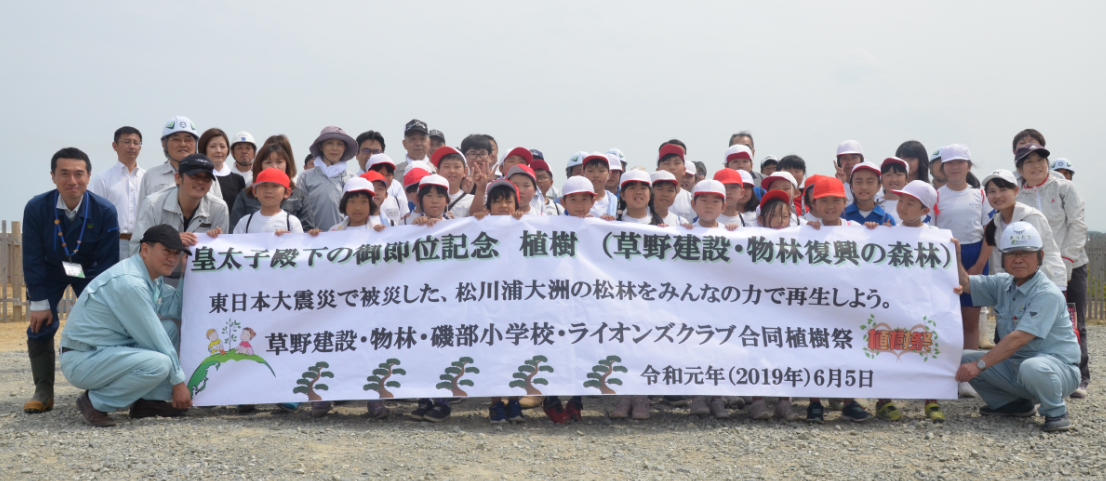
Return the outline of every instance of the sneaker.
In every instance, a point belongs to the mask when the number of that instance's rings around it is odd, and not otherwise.
[[[674,407],[681,407],[689,405],[692,402],[690,398],[686,396],[663,396],[663,401],[664,403]]]
[[[289,413],[293,413],[299,409],[300,403],[280,403],[276,406],[283,411]]]
[[[633,396],[631,403],[632,405],[632,419],[639,420],[648,419],[650,416],[650,404],[647,396]]]
[[[449,419],[451,413],[451,409],[449,405],[444,403],[435,403],[431,409],[424,414],[423,420],[438,423]]]
[[[632,399],[628,396],[620,396],[613,410],[609,413],[609,417],[613,419],[623,419],[629,417],[632,409]]]
[[[1082,382],[1075,391],[1070,394],[1070,397],[1074,399],[1083,399],[1088,397],[1087,384]]]
[[[997,408],[992,408],[988,406],[982,406],[979,411],[983,415],[997,415],[1017,417],[1030,417],[1037,414],[1036,406],[1032,401],[1025,399],[1020,399]]]
[[[927,417],[934,422],[941,423],[945,421],[945,417],[941,408],[940,405],[935,402],[925,404],[924,410]]]
[[[810,422],[820,424],[824,423],[824,409],[821,403],[811,403],[807,408],[806,422]]]
[[[795,421],[801,419],[801,416],[793,410],[792,403],[790,398],[784,398],[780,397],[775,404],[774,415],[777,417],[785,421]]]
[[[1067,431],[1071,429],[1071,423],[1066,413],[1057,417],[1047,417],[1042,428],[1046,432],[1052,432]]]
[[[506,412],[506,408],[503,402],[494,402],[489,408],[489,419],[492,424],[507,424]]]
[[[853,401],[843,407],[841,417],[850,421],[857,422],[863,422],[871,419],[872,415],[869,413],[855,401]]]
[[[877,406],[877,416],[880,418],[891,421],[896,421],[901,420],[903,416],[901,411],[890,401]]]
[[[765,399],[755,399],[749,406],[749,415],[752,419],[761,420],[766,420],[772,418],[772,413],[770,413],[764,400]]]
[[[325,416],[331,411],[332,407],[332,403],[328,401],[316,401],[311,403],[311,416],[315,418],[320,418]]]
[[[522,413],[522,408],[519,400],[509,400],[506,404],[506,420],[512,423],[525,423],[525,418]]]
[[[747,403],[743,397],[738,396],[736,397],[723,398],[726,400],[726,406],[729,408],[739,410],[744,409]]]
[[[565,408],[565,411],[571,419],[578,422],[582,421],[582,408],[583,410],[582,400],[579,396],[575,396],[570,399]]]
[[[554,396],[547,396],[543,402],[543,410],[549,419],[555,424],[561,425],[566,424],[571,419],[563,407],[558,397]]]
[[[729,419],[730,414],[726,407],[726,402],[721,398],[717,397],[710,400],[709,407],[710,414],[716,419]]]
[[[433,403],[429,398],[418,399],[418,404],[416,409],[408,414],[410,418],[418,420],[424,420],[425,415],[433,408]]]
[[[690,405],[690,415],[702,416],[711,415],[711,410],[707,403],[705,396],[695,396]]]
[[[958,386],[958,392],[960,398],[979,398],[978,394],[971,385],[967,382],[960,382]]]
[[[390,410],[380,401],[369,401],[367,408],[369,419],[375,420],[384,418],[390,416]]]

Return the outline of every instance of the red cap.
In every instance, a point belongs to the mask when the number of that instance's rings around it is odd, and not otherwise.
[[[542,159],[535,159],[530,162],[529,166],[533,171],[540,170],[544,170],[548,172],[553,173],[550,167],[546,161]]]
[[[774,199],[778,199],[782,200],[786,203],[790,201],[790,197],[787,193],[783,191],[776,190],[767,192],[761,199],[760,206],[763,207],[767,201]]]
[[[814,187],[811,199],[816,199],[824,197],[834,197],[847,198],[845,190],[842,182],[836,178],[823,176],[814,183]]]
[[[410,186],[418,184],[423,178],[431,174],[423,168],[413,168],[404,175],[403,184],[405,189]],[[380,180],[383,180],[382,175]]]
[[[537,182],[536,175],[531,167],[524,165],[515,165],[510,168],[505,177],[509,180],[513,176],[519,174],[530,176],[536,188]]]
[[[532,153],[527,149],[523,147],[515,147],[508,152],[503,158],[504,160],[508,157],[515,155],[522,157],[526,165],[530,165],[534,161]]]
[[[675,155],[679,156],[681,160],[685,160],[685,154],[683,149],[679,145],[673,144],[667,144],[662,146],[659,152],[658,161],[669,155]]]
[[[803,190],[810,188],[816,185],[819,180],[828,177],[820,174],[813,174],[813,175],[806,177],[804,181]]]
[[[431,157],[431,163],[436,169],[444,156],[456,154],[461,156],[462,162],[467,164],[467,160],[459,150],[449,146],[443,146],[434,151]],[[407,183],[405,175],[405,184]]]
[[[379,172],[370,170],[359,176],[371,182],[378,181],[386,183],[386,179]]]
[[[289,189],[290,183],[289,178],[285,172],[279,169],[273,168],[268,168],[261,171],[252,185],[257,185],[261,183],[274,183],[282,186],[286,189]]]
[[[717,170],[713,178],[724,185],[731,184],[743,185],[743,180],[741,176],[737,171],[727,168]]]

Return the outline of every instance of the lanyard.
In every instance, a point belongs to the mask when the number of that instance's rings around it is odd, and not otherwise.
[[[71,254],[67,248],[67,244],[60,225],[60,219],[57,213],[58,209],[54,208],[55,216],[55,227],[58,237],[61,238],[61,245],[65,252],[68,259],[72,262],[72,256],[77,254],[81,246],[83,240],[83,236],[87,227],[87,220],[90,207],[88,204],[88,194],[86,190],[85,196],[83,200],[86,211],[85,212],[80,231],[80,235],[77,241],[76,247]],[[60,192],[55,195],[55,205],[58,201],[58,197],[60,197]]]

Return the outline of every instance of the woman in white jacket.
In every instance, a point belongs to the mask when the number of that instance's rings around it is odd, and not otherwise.
[[[983,184],[988,202],[997,212],[985,227],[984,239],[988,245],[997,246],[996,235],[1002,233],[1006,226],[1014,222],[1024,221],[1033,225],[1042,236],[1044,256],[1041,271],[1064,292],[1067,287],[1067,276],[1060,253],[1048,221],[1040,211],[1016,200],[1019,189],[1014,175],[1010,170],[1000,169],[994,171],[983,180]],[[996,248],[991,255],[992,274],[1003,272],[1001,254]]]

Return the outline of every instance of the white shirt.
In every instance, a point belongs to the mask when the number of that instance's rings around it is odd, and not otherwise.
[[[69,209],[66,204],[60,195],[57,196],[57,201],[56,208],[64,211],[65,215],[69,221],[73,221],[76,217],[82,203],[84,199],[84,195],[82,195],[74,209]]]
[[[982,241],[984,232],[984,226],[988,221],[987,214],[990,209],[986,204],[985,194],[982,190],[968,186],[964,190],[958,191],[952,190],[947,185],[938,189],[938,201],[935,208],[935,224],[938,228],[947,229],[963,244],[973,244]]]
[[[285,230],[295,233],[303,233],[302,226],[298,218],[284,211],[282,211],[272,216],[264,216],[259,211],[243,217],[242,217],[233,230],[234,234],[257,233],[273,233],[279,230]]]
[[[329,230],[332,232],[346,230],[358,230],[362,229],[367,230],[371,230],[376,226],[381,224],[380,217],[377,215],[370,215],[366,225],[353,227],[349,227],[349,218],[345,217],[342,222],[334,226]]]
[[[394,225],[403,225],[403,219],[405,215],[409,213],[409,208],[405,196],[401,202],[399,197],[390,196],[383,200],[380,209],[381,215],[389,220]]]
[[[246,168],[248,169],[244,172],[240,171],[236,160],[232,157],[227,159],[226,163],[231,165],[231,172],[240,176],[244,179],[246,185],[248,186],[252,185],[253,176],[252,169],[252,164]]]
[[[223,169],[219,170],[214,170],[214,174],[219,177],[224,177],[229,175],[232,173],[233,169],[230,163],[233,163],[233,159],[228,162],[224,160]]]
[[[681,188],[680,192],[678,192],[672,205],[669,209],[670,213],[673,212],[677,215],[686,219],[691,219],[696,217],[692,207],[693,197],[692,193]]]
[[[890,199],[884,198],[882,201],[881,206],[884,210],[886,214],[890,215],[895,221],[896,225],[901,224],[901,219],[897,212],[897,207],[898,199]]]
[[[138,209],[139,197],[139,191],[145,170],[137,166],[130,172],[123,163],[117,162],[112,167],[96,175],[89,184],[88,189],[92,192],[105,198],[113,204],[117,211],[120,233],[132,233]]]
[[[663,224],[670,226],[675,226],[682,225],[690,222],[685,218],[676,214],[670,209],[667,215],[663,219]]]
[[[635,224],[649,225],[652,220],[652,216],[653,215],[649,214],[642,218],[635,218],[630,215],[624,211],[621,216],[620,221]]]
[[[543,211],[545,215],[557,216],[564,214],[564,208],[559,204],[551,200],[547,199],[543,207]]]
[[[744,221],[741,213],[734,216],[720,215],[716,220],[720,225],[725,226],[731,224],[735,224],[740,226],[744,226]]]
[[[469,216],[474,196],[468,194],[459,188],[456,193],[449,195],[447,206],[453,205],[449,208],[449,212],[456,218],[461,218]]]
[[[609,192],[603,191],[604,195],[602,199],[597,198],[593,206],[588,213],[595,217],[600,217],[604,215],[611,215],[614,206],[611,205],[612,202],[616,202],[615,197]]]

